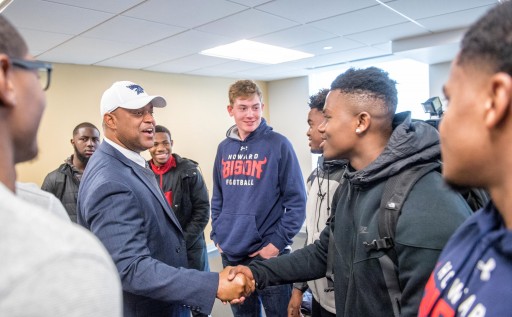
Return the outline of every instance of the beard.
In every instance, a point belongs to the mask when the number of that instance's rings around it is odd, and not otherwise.
[[[88,161],[89,161],[90,157],[86,156],[79,152],[79,151],[75,145],[73,145],[74,149],[74,153],[77,159],[85,165],[83,166],[87,165]]]

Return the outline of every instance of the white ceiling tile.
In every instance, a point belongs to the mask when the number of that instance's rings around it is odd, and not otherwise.
[[[223,0],[189,0],[185,1],[179,0],[152,0],[144,3],[123,14],[124,15],[157,22],[189,28],[193,28],[204,24],[233,14],[239,12],[249,7]]]
[[[101,0],[86,0],[88,1],[80,0],[51,0],[54,2],[62,4],[84,8],[92,9],[117,14],[122,12],[136,5],[145,1],[146,0],[107,0],[109,1]]]
[[[253,9],[249,9],[238,14],[234,15],[209,23],[197,28],[199,30],[210,33],[234,37],[240,39],[247,39],[285,29],[297,25],[297,23],[265,13]]]
[[[358,48],[365,46],[364,44],[347,38],[341,37],[336,37],[326,40],[324,40],[304,45],[300,45],[292,48],[294,49],[317,55],[331,54],[335,52],[348,50]],[[326,50],[325,47],[333,47],[330,49]]]
[[[361,47],[361,48],[345,51],[319,56],[315,60],[307,59],[300,61],[293,62],[295,65],[309,69],[313,70],[315,69],[322,68],[335,65],[339,65],[351,62],[390,55],[391,55],[391,51],[373,47]]]
[[[233,41],[234,39],[194,30],[190,30],[154,43],[151,45],[158,49],[162,49],[166,50],[176,58],[181,57],[195,53],[220,45],[227,44]]]
[[[87,37],[100,39],[139,44],[140,46],[160,40],[169,37],[185,30],[184,28],[133,18],[121,16],[118,16],[98,26],[83,34],[82,35]]]
[[[252,63],[240,61],[231,61],[225,63],[203,68],[193,71],[189,72],[189,74],[205,75],[214,73],[218,74],[223,75],[230,73],[238,72],[243,71],[248,71],[252,69],[261,67],[261,65],[259,64]]]
[[[188,72],[202,68],[216,65],[220,65],[225,63],[228,61],[225,59],[219,58],[197,54],[192,55],[166,62],[146,68],[144,70],[176,73],[181,73]]]
[[[473,9],[466,10],[434,17],[422,19],[419,19],[418,22],[425,26],[430,30],[435,32],[439,32],[464,27],[471,23],[475,21],[486,12],[494,6],[486,6]]]
[[[249,78],[253,80],[262,81],[269,81],[273,79],[275,77],[268,75],[252,75],[251,73],[243,72],[236,72],[238,73],[234,73],[226,74],[226,77],[236,79],[247,79]]]
[[[141,69],[149,67],[176,58],[171,55],[165,50],[156,48],[152,46],[143,46],[145,47],[138,48],[122,54],[111,57],[96,63],[95,65],[102,66],[117,67],[128,68]]]
[[[228,0],[231,2],[237,3],[246,6],[253,7],[266,3],[276,1],[274,0]]]
[[[77,37],[51,50],[40,55],[39,58],[48,61],[66,63],[75,63],[88,65],[93,64],[113,56],[134,48],[133,44],[94,39],[83,37]]]
[[[346,61],[353,62],[357,62],[371,58],[378,57],[384,57],[392,54],[390,45],[388,45],[385,50],[384,46],[378,47],[377,46],[371,47],[365,47],[358,49],[344,52],[340,52],[340,57]]]
[[[498,4],[496,0],[448,0],[450,1],[442,0],[398,0],[386,4],[410,18],[415,19],[420,19],[454,12],[463,10],[476,8],[485,6]]]
[[[3,13],[16,27],[56,33],[61,33],[77,35],[114,16],[113,14],[87,9],[64,5],[46,1],[34,0],[24,0],[22,1],[14,1]]]
[[[250,69],[250,73],[256,76],[259,75],[264,75],[273,74],[281,72],[287,72],[294,71],[298,68],[297,67],[292,65],[292,66],[285,65],[285,63],[281,64],[275,65],[260,65],[260,67]]]
[[[165,62],[170,61],[196,53],[199,51],[219,45],[228,43],[231,40],[219,36],[193,30],[191,30],[160,41],[155,42],[150,45],[144,46],[97,63],[96,65],[118,67],[125,67],[122,65],[134,65],[133,68],[141,69],[151,67]]]
[[[372,7],[363,9],[318,21],[310,23],[310,25],[342,36],[343,35],[352,34],[379,28],[400,23],[407,22],[405,18],[385,7],[380,5],[377,5]]]
[[[402,38],[427,34],[429,33],[428,30],[422,28],[411,22],[402,23],[362,32],[353,34],[347,35],[345,37],[368,45],[372,45],[386,42]]]
[[[267,44],[280,46],[283,47],[288,48],[328,39],[338,37],[331,33],[324,31],[305,25],[298,26],[268,34],[263,36],[260,36],[250,39]]]
[[[296,70],[296,67],[292,67],[279,65],[269,65],[253,64],[253,67],[247,69],[229,72],[225,72],[224,75],[231,77],[238,78],[248,78],[256,80],[260,80],[264,78],[270,78],[272,74],[278,73],[284,71],[288,72]],[[192,72],[197,75],[201,70]]]
[[[254,80],[267,81],[277,80],[296,77],[305,76],[308,74],[308,70],[292,70],[288,71],[284,71],[280,73],[266,74],[253,74],[253,72],[246,72],[242,71],[242,72],[231,73],[226,75],[232,78],[242,79],[245,78],[249,78]]]
[[[257,7],[257,9],[301,23],[306,23],[326,18],[372,6],[376,5],[375,0],[359,0],[355,1],[351,0],[323,0],[315,3],[315,5],[312,5],[312,0],[276,0]]]
[[[20,28],[19,30],[22,35],[27,43],[29,47],[29,52],[33,55],[37,57],[41,54],[65,41],[69,40],[73,35],[39,31],[36,30]]]

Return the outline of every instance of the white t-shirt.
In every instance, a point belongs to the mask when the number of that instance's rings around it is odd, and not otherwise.
[[[51,193],[45,191],[39,188],[36,184],[32,183],[28,183],[16,182],[16,195],[27,202],[39,206],[46,211],[49,211],[60,218],[66,221],[71,222],[70,218],[60,200]]]

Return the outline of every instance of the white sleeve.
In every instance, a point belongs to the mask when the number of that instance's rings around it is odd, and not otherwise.
[[[0,301],[0,316],[23,317],[35,316],[50,317],[79,317],[83,316],[122,317],[122,296],[120,283],[117,271],[112,263],[100,257],[77,253],[54,259],[19,277],[15,284],[16,286],[9,290],[7,294],[2,294]]]

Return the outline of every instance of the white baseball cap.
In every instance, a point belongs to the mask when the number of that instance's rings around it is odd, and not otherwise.
[[[161,108],[166,106],[166,100],[160,96],[151,96],[147,94],[141,86],[130,81],[120,81],[113,83],[113,85],[104,92],[101,99],[100,110],[102,118],[105,113],[111,113],[118,108],[133,109],[139,109],[150,103],[155,107]]]

